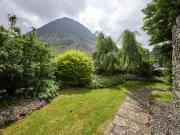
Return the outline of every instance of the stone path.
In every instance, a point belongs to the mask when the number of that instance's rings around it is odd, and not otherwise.
[[[167,103],[159,101],[155,101],[151,102],[151,119],[150,123],[152,128],[151,127],[151,131],[152,135],[180,135],[180,99],[179,101],[178,97],[174,97],[174,98],[173,102],[169,103]]]
[[[113,121],[109,126],[107,130],[105,131],[104,135],[150,135],[151,133],[149,125],[149,100],[150,96],[149,96],[151,91],[149,90],[140,89],[138,90],[132,91],[121,106],[115,117]]]

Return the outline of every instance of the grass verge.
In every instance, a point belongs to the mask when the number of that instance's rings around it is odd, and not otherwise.
[[[171,102],[173,99],[173,94],[169,92],[155,92],[157,93],[152,93],[151,96],[153,100],[158,100],[166,102]]]

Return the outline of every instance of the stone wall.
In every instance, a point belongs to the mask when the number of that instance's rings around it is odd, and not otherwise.
[[[180,16],[178,16],[176,20],[176,24],[173,29],[172,33],[173,43],[173,57],[172,55],[173,59],[172,57],[173,61],[172,59],[173,67],[173,90],[176,96],[180,98]]]

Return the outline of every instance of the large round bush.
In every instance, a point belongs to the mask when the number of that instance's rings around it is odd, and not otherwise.
[[[56,75],[57,79],[63,81],[65,84],[73,86],[88,86],[92,79],[93,69],[93,62],[91,58],[89,57],[84,53],[78,50],[70,50],[58,56],[56,60]]]

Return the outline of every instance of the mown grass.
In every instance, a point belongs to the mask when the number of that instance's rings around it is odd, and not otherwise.
[[[165,88],[170,87],[165,84],[160,83],[128,82],[113,88],[99,89],[94,90],[84,89],[69,89],[65,90],[55,99],[49,104],[40,110],[35,112],[31,114],[11,125],[1,130],[2,135],[91,135],[100,134],[107,125],[110,120],[111,120],[128,93],[128,91],[137,88],[142,87],[161,88],[161,87]]]
[[[171,102],[173,99],[173,94],[169,92],[155,92],[157,93],[152,93],[151,96],[153,99],[154,100],[160,100],[166,102]]]

